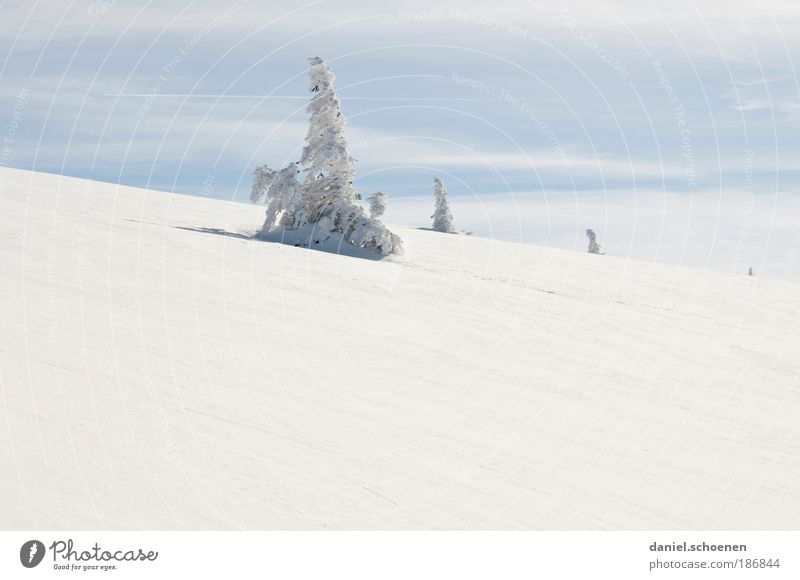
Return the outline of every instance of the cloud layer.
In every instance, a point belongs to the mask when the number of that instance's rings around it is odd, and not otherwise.
[[[141,5],[113,0],[86,2],[4,2],[0,39],[5,58],[0,65],[0,108],[5,132],[14,131],[2,158],[5,165],[240,200],[246,199],[252,167],[265,161],[277,167],[298,157],[306,129],[306,57],[319,54],[333,65],[348,121],[348,134],[361,170],[358,185],[365,193],[387,189],[396,201],[428,194],[432,174],[442,175],[465,215],[478,216],[473,200],[490,200],[507,211],[532,212],[524,220],[525,240],[580,247],[582,220],[556,199],[581,200],[584,214],[597,198],[604,203],[588,213],[616,248],[642,234],[628,213],[671,200],[691,199],[699,220],[718,231],[731,231],[740,225],[727,209],[740,197],[757,199],[759,208],[777,198],[791,210],[800,172],[797,121],[800,89],[794,73],[800,26],[793,2],[744,3],[737,0],[681,1],[663,7],[641,2],[571,2],[567,8],[531,1],[505,2],[493,7],[473,1],[426,4],[348,1],[282,2],[161,2]],[[755,262],[762,247],[770,256],[792,252],[792,224],[776,225],[759,209],[751,220],[742,255]],[[697,235],[675,239],[664,233],[649,256],[702,264],[708,251],[718,252],[718,238],[700,243]],[[520,229],[496,212],[497,219],[473,230],[512,239]],[[679,231],[686,216],[666,213],[664,232]],[[543,199],[551,199],[548,224],[538,220]],[[619,224],[599,208],[615,207]],[[516,205],[502,206],[513,192]]]

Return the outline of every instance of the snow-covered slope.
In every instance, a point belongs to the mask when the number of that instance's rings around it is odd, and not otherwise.
[[[259,529],[538,528],[800,528],[800,285],[402,228],[407,256],[398,260],[366,260],[246,239],[264,221],[261,208],[2,168],[0,178],[0,521],[2,528],[254,528]]]

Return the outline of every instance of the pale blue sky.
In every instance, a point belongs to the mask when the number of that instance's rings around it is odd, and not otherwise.
[[[3,165],[228,199],[246,200],[253,165],[266,162],[277,167],[298,158],[306,129],[306,57],[322,55],[335,71],[359,172],[358,187],[366,195],[379,188],[393,197],[387,221],[427,226],[433,174],[445,179],[461,226],[479,234],[582,250],[584,227],[594,227],[610,253],[739,272],[751,265],[768,277],[800,278],[800,159],[798,83],[794,61],[798,54],[800,20],[793,2],[705,1],[701,2],[577,1],[557,4],[519,1],[422,3],[354,2],[153,2],[97,1],[0,3],[0,129],[6,136]]]

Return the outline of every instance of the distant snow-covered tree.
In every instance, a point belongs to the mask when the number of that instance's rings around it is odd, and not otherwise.
[[[442,182],[438,177],[434,177],[435,211],[431,217],[433,221],[432,229],[436,231],[451,233],[455,232],[454,220],[447,200],[447,192]]]
[[[378,191],[376,192],[365,200],[369,203],[370,217],[375,218],[380,218],[385,213],[388,197],[387,193]]]
[[[596,238],[596,233],[591,229],[586,229],[586,235],[589,241],[588,252],[592,254],[603,254],[601,246],[597,243]]]
[[[752,267],[749,267],[748,274],[748,276],[754,276],[754,272]]]
[[[353,185],[355,174],[355,161],[349,152],[343,131],[345,122],[338,97],[334,89],[334,74],[320,57],[309,58],[309,88],[313,96],[306,110],[310,115],[309,127],[298,170],[297,163],[277,172],[266,166],[259,166],[254,173],[254,182],[250,200],[256,202],[266,195],[267,201],[267,218],[259,236],[263,237],[278,228],[307,230],[309,236],[304,245],[325,243],[339,235],[350,245],[375,251],[382,255],[402,253],[402,243],[399,237],[387,230],[376,214],[370,215],[355,202],[361,197]],[[301,171],[306,172],[302,184],[296,176]]]

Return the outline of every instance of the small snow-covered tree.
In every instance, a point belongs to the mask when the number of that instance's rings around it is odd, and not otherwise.
[[[278,172],[265,165],[257,166],[253,173],[254,179],[250,198],[252,203],[257,203],[266,197],[266,218],[262,231],[268,231],[277,226],[293,229],[303,224],[305,212],[305,204],[297,177],[299,171],[296,163],[292,163]]]
[[[258,165],[253,172],[253,183],[251,190],[250,201],[253,203],[259,203],[264,197],[275,176],[275,170],[272,170],[268,165],[264,164],[265,165]]]
[[[338,97],[334,89],[334,74],[320,57],[309,58],[309,76],[312,99],[307,108],[310,118],[306,142],[299,164],[305,175],[302,184],[297,178],[299,171],[295,163],[277,173],[266,166],[259,166],[256,170],[251,200],[258,201],[265,195],[267,199],[267,218],[260,233],[265,235],[277,228],[308,228],[309,238],[304,245],[324,243],[338,234],[348,243],[360,248],[370,249],[384,255],[402,253],[402,243],[399,237],[389,232],[376,215],[367,215],[366,211],[355,202],[361,197],[353,185],[355,174],[355,161],[349,152],[343,131],[345,123]]]
[[[589,241],[588,249],[588,253],[595,254],[602,254],[601,247],[596,240],[596,233],[591,229],[586,229],[586,235]]]
[[[289,166],[275,173],[272,181],[267,191],[267,208],[265,225],[278,226],[290,229],[294,229],[303,225],[305,221],[306,204],[297,178],[299,171],[296,163],[291,163]]]
[[[454,220],[447,200],[447,192],[442,182],[438,177],[434,177],[435,211],[431,217],[433,221],[432,229],[436,231],[451,233],[455,232]]]
[[[751,277],[755,275],[752,267],[749,267],[748,274],[748,276],[752,276]]]
[[[369,204],[370,217],[375,218],[380,218],[385,212],[388,198],[388,194],[384,192],[380,191],[376,192],[366,200]]]

